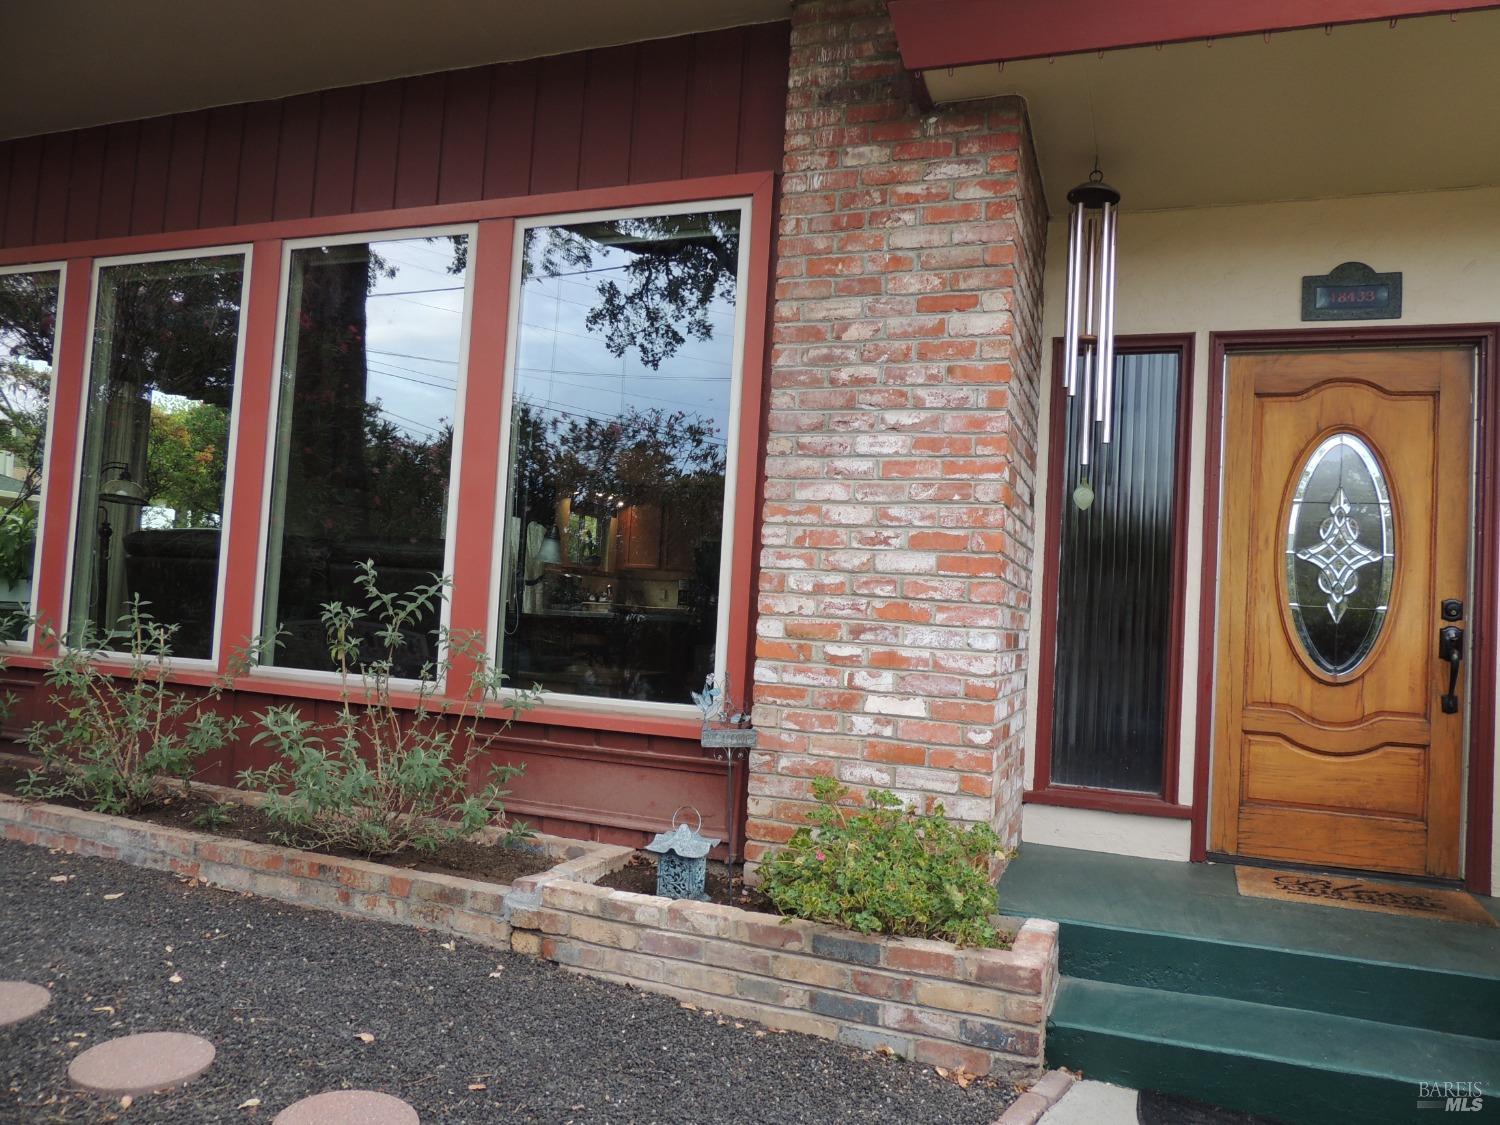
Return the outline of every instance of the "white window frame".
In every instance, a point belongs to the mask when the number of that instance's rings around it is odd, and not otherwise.
[[[406,240],[462,234],[467,236],[469,259],[465,275],[461,320],[453,438],[447,498],[443,574],[451,578],[454,574],[458,507],[474,301],[475,260],[479,235],[478,223],[460,223],[313,236],[282,241],[278,304],[259,525],[253,623],[256,629],[264,631],[271,506],[276,474],[276,452],[284,377],[283,369],[289,296],[290,264],[294,251],[308,248]],[[289,689],[308,684],[339,685],[342,679],[337,672],[260,663],[259,658],[249,667],[249,675],[256,680],[285,683]],[[452,599],[450,591],[441,599],[437,661],[441,666],[447,655]],[[412,690],[424,682],[416,678],[391,677],[390,685],[397,690]],[[438,674],[432,682],[439,696],[446,691],[446,677]]]
[[[494,631],[489,654],[503,668],[505,635],[502,613],[507,576],[504,536],[508,525],[511,483],[509,474],[512,412],[522,299],[522,262],[528,230],[615,219],[728,211],[739,211],[740,219],[734,326],[732,345],[721,548],[713,673],[720,686],[727,682],[730,605],[736,593],[731,586],[739,466],[746,324],[745,308],[752,241],[753,200],[747,195],[660,205],[649,205],[531,216],[515,222],[510,284],[497,472],[497,500],[491,549],[492,569],[488,627]],[[548,691],[542,702],[580,712],[655,718],[694,718],[700,714],[693,704],[664,703]],[[528,685],[514,683],[504,694],[510,699]]]
[[[52,352],[51,386],[48,398],[43,453],[42,477],[39,491],[35,541],[33,547],[33,575],[27,613],[34,619],[37,612],[37,595],[39,584],[36,578],[36,565],[40,563],[44,530],[46,525],[50,475],[47,471],[50,453],[53,449],[57,412],[55,408],[58,373],[58,358],[61,345],[67,277],[67,262],[63,260],[0,267],[0,276],[53,272],[58,273],[57,303],[54,315],[54,332]],[[36,629],[32,622],[21,636],[0,642],[0,652],[30,653],[35,647]]]
[[[70,522],[64,581],[63,618],[58,631],[65,640],[72,632],[73,589],[82,485],[82,474],[97,328],[95,323],[102,271],[107,268],[156,262],[239,255],[243,263],[229,434],[226,463],[211,650],[207,658],[168,656],[173,668],[204,671],[217,671],[221,648],[228,557],[238,445],[243,418],[242,413],[243,374],[253,262],[253,243],[238,243],[92,259],[88,316],[86,324],[87,339],[82,374],[82,385],[75,427],[76,439],[70,507]],[[100,654],[100,663],[112,666],[128,662],[130,654],[107,650]]]

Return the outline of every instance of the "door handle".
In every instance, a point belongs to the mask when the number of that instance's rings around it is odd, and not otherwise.
[[[1458,698],[1456,692],[1463,655],[1464,631],[1456,626],[1446,626],[1440,629],[1439,638],[1439,659],[1449,664],[1449,677],[1448,690],[1441,698],[1442,713],[1451,714],[1457,713],[1459,709]]]

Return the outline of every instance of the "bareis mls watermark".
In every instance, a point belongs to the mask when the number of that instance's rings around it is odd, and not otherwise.
[[[1484,1110],[1484,1090],[1481,1082],[1435,1082],[1417,1084],[1417,1108],[1453,1112],[1463,1112],[1478,1113]]]

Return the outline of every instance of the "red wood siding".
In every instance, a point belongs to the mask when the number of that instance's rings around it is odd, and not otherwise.
[[[780,169],[788,58],[788,24],[775,23],[436,74],[0,143],[0,246],[12,247],[434,204]]]
[[[590,729],[544,723],[518,722],[502,735],[475,772],[476,779],[487,774],[489,764],[510,763],[524,766],[524,772],[510,783],[506,807],[543,832],[635,846],[670,824],[675,810],[686,803],[702,813],[704,833],[724,839],[729,836],[724,763],[709,756],[696,742],[657,735]],[[204,782],[233,786],[240,770],[269,766],[276,757],[265,745],[251,742],[261,712],[274,705],[293,706],[309,721],[328,722],[336,718],[336,702],[257,692],[232,692],[214,709],[224,714],[237,714],[247,724],[233,744],[220,754],[201,763],[197,776]],[[0,748],[15,751],[20,736],[32,722],[56,718],[36,669],[17,668],[0,671],[0,691],[12,692],[16,701],[0,732]],[[742,779],[736,778],[735,808],[743,808]],[[714,854],[717,859],[726,854],[721,846]]]

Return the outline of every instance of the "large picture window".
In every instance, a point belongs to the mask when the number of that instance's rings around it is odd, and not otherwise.
[[[470,239],[468,233],[437,234],[299,247],[290,252],[278,414],[272,455],[274,463],[262,622],[265,635],[281,632],[281,645],[263,661],[286,668],[332,670],[321,609],[329,602],[364,605],[367,599],[354,582],[361,563],[373,561],[382,591],[402,594],[447,572],[450,476],[465,336]],[[441,622],[435,611],[408,636],[395,675],[411,677],[436,660]]]
[[[1050,754],[1050,784],[1161,794],[1169,731],[1168,703],[1174,670],[1173,647],[1174,548],[1178,537],[1176,506],[1181,359],[1178,352],[1119,355],[1113,441],[1092,446],[1092,465],[1081,469],[1078,444],[1096,431],[1083,416],[1083,397],[1066,397],[1054,407],[1066,412],[1062,470],[1052,502],[1060,511],[1057,566],[1057,604]]]
[[[510,680],[572,695],[686,704],[717,664],[720,627],[720,577],[724,559],[726,476],[731,458],[741,236],[739,209],[600,219],[525,229],[521,250],[520,297],[511,376],[500,654]]]
[[[23,617],[34,611],[33,584],[54,365],[60,280],[60,269],[0,272],[0,640],[19,640],[27,633]]]
[[[176,627],[171,649],[177,657],[209,659],[214,652],[232,415],[238,367],[245,269],[243,253],[102,265],[98,274],[70,600],[70,627],[75,636],[90,626],[101,632],[114,626],[137,597],[155,619]]]

